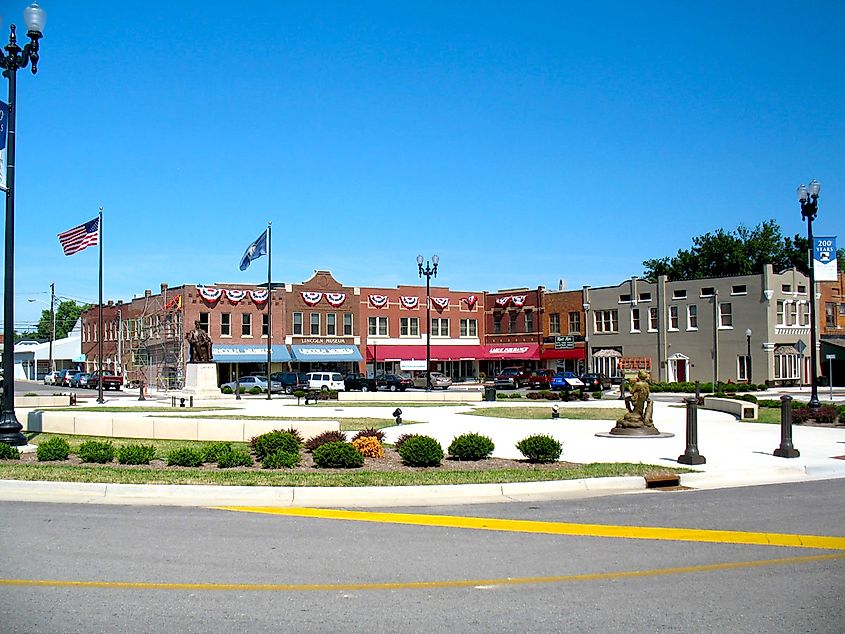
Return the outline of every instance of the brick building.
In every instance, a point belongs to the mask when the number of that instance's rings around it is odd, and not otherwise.
[[[545,290],[542,285],[533,290],[526,288],[505,289],[494,292],[484,292],[486,310],[484,312],[486,357],[481,370],[488,376],[494,376],[504,367],[518,365],[529,369],[544,367],[541,360],[541,350],[543,342],[543,311]]]
[[[829,376],[833,376],[833,385],[845,386],[845,273],[839,271],[837,281],[818,282],[819,299],[820,355],[821,374],[825,377],[824,382],[829,385]],[[833,360],[829,358],[832,354]]]
[[[542,345],[540,355],[547,368],[582,373],[587,371],[585,351],[585,332],[584,295],[582,290],[545,291],[542,324]]]

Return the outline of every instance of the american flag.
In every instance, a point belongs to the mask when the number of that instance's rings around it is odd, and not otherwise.
[[[64,250],[64,254],[68,256],[79,252],[90,246],[98,244],[99,224],[99,216],[90,221],[59,234],[58,235],[59,240]]]

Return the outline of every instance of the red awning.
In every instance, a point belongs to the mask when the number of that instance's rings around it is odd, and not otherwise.
[[[540,346],[536,343],[517,343],[515,344],[502,344],[481,346],[484,348],[484,356],[480,358],[491,360],[499,360],[518,359],[522,360],[529,359],[540,359]]]
[[[563,349],[559,350],[551,349],[546,349],[542,351],[541,356],[542,359],[585,359],[585,348],[577,348],[575,349]]]
[[[426,345],[367,345],[367,359],[371,362],[374,358],[378,361],[407,360],[426,360]],[[483,346],[475,345],[430,345],[430,359],[438,361],[474,360],[484,358],[485,351]]]

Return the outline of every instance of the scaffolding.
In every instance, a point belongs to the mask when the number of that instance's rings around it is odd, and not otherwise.
[[[182,303],[183,299],[181,294],[170,294],[164,289],[161,294],[156,296],[147,296],[136,301],[143,302],[138,313],[124,322],[122,333],[128,345],[128,353],[126,379],[130,385],[136,387],[142,383],[164,391],[182,389],[184,382],[184,370],[185,348]]]

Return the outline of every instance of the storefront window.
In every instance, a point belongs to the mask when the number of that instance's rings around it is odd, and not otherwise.
[[[303,314],[300,312],[293,312],[293,326],[292,330],[294,335],[303,335]]]
[[[560,334],[560,315],[557,313],[551,313],[549,316],[549,328],[550,334]]]
[[[336,335],[336,313],[328,313],[326,316],[326,333],[328,336],[332,336]]]
[[[352,313],[344,313],[343,318],[343,322],[344,336],[352,336],[353,332],[353,328]]]
[[[313,311],[310,315],[310,334],[316,336],[320,335],[320,314]]]

